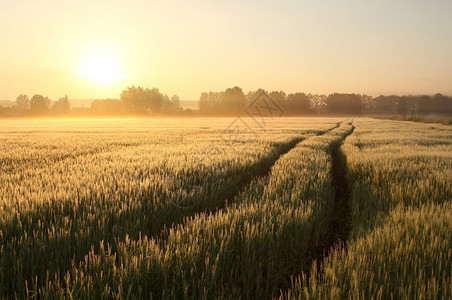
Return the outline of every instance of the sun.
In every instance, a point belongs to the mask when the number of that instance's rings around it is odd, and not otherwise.
[[[76,76],[88,79],[101,85],[106,85],[111,84],[124,79],[128,76],[122,70],[120,58],[110,48],[98,47],[87,52],[83,58],[79,68],[73,72]]]

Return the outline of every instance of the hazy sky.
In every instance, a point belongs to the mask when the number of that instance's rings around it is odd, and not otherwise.
[[[218,91],[237,85],[248,91],[261,87],[268,90],[301,91],[315,93],[351,92],[372,94],[432,94],[437,92],[452,95],[452,0],[418,1],[382,0],[378,1],[352,0],[289,1],[237,0],[222,1],[214,0],[158,1],[130,0],[126,1],[104,0],[0,0],[0,98],[13,100],[21,93],[32,95],[38,93],[56,99],[66,94],[72,99],[118,97],[121,90],[130,85],[156,87],[168,95],[177,94],[184,100],[196,100],[203,91]]]

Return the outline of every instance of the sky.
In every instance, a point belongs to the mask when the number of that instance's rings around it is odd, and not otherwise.
[[[183,100],[197,100],[202,92],[225,90],[229,87],[240,86],[245,92],[258,89],[327,94],[335,92],[347,93],[351,92],[376,96],[382,94],[452,94],[452,0],[373,1],[359,0],[280,1],[258,0],[201,1],[146,0],[0,0],[0,99],[15,100],[19,94],[41,94],[55,100],[65,95],[72,99],[118,98],[122,90],[131,85],[159,88],[161,92],[170,96],[176,93]]]

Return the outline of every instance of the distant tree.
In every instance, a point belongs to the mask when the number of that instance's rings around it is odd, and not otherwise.
[[[247,103],[250,103],[255,100],[257,96],[263,93],[267,94],[267,91],[261,88],[260,88],[255,91],[251,91],[246,94]]]
[[[180,107],[180,101],[179,96],[175,95],[174,94],[171,98],[171,102],[173,107],[177,109],[181,108]]]
[[[374,108],[374,101],[373,103],[374,98],[372,96],[366,95],[365,94],[361,96],[363,108],[364,113],[365,112],[372,112]]]
[[[200,98],[198,103],[200,112],[204,114],[207,114],[212,113],[212,106],[210,102],[209,95],[208,93],[204,92],[202,94],[201,92]]]
[[[43,115],[48,113],[49,109],[49,105],[51,101],[48,98],[41,95],[35,94],[30,100],[30,110],[32,114],[37,115]]]
[[[131,86],[121,92],[120,99],[124,106],[129,113],[136,114],[145,114],[148,112],[148,108],[146,96],[146,90],[141,87]]]
[[[246,98],[241,88],[236,86],[235,87],[226,89],[221,98],[221,114],[231,115],[243,113],[246,106]]]
[[[158,89],[154,88],[150,90],[147,89],[149,94],[148,95],[149,103],[149,107],[152,113],[154,114],[158,114],[160,111],[162,107],[164,96],[160,93]]]
[[[319,114],[325,113],[326,109],[326,102],[327,96],[322,94],[309,94],[307,95],[310,100],[311,105],[311,109],[315,112]]]
[[[65,115],[70,113],[70,102],[67,95],[63,96],[65,97],[59,98],[59,100],[58,101],[54,103],[51,110],[52,110],[52,113],[60,115]]]
[[[396,105],[397,113],[400,115],[406,116],[408,113],[408,99],[405,97],[400,97]]]
[[[172,103],[170,99],[167,95],[164,95],[163,98],[163,100],[161,112],[165,115],[170,115],[174,113],[173,107]]]
[[[161,109],[163,104],[164,96],[155,88],[151,89],[133,86],[129,87],[122,92],[120,98],[123,103],[125,108],[129,113],[145,115],[151,112],[155,114],[159,113]]]
[[[285,92],[283,91],[273,91],[269,93],[268,96],[280,106],[285,106],[287,100],[287,96]]]
[[[199,104],[200,113],[205,115],[209,115],[212,114],[216,115],[220,114],[223,95],[223,92],[213,92],[205,93],[206,92],[202,93],[200,97]]]
[[[452,98],[450,98],[439,93],[433,96],[432,99],[434,103],[435,108],[435,112],[438,114],[448,115],[452,115]]]
[[[180,114],[184,111],[183,110],[180,106],[180,101],[178,96],[174,94],[171,98],[171,99],[166,95],[163,97],[162,112],[165,115],[173,115]]]
[[[391,96],[385,96],[381,95],[378,97],[374,98],[373,103],[373,108],[374,106],[373,112],[378,114],[382,114],[391,115],[396,114],[397,110],[397,104],[401,97],[393,95]]]
[[[18,111],[22,113],[23,113],[29,110],[30,106],[30,101],[27,95],[20,94],[17,98],[16,101],[16,106]]]
[[[287,96],[287,100],[285,102],[284,109],[284,113],[287,115],[303,115],[312,113],[310,99],[306,94],[302,93],[293,93],[295,94],[290,94]]]
[[[355,94],[339,94],[335,93],[328,96],[328,97],[325,101],[327,111],[332,114],[347,114],[355,115],[362,114],[363,107],[362,100],[360,96]]]
[[[434,103],[430,97],[426,95],[422,96],[421,96],[417,99],[418,113],[418,114],[422,115],[426,115],[431,114],[435,112]]]
[[[372,112],[380,114],[393,115],[397,114],[402,115],[413,115],[448,114],[452,114],[452,100],[441,94],[437,94],[431,97],[427,95],[417,96],[380,96],[373,99],[373,108]]]
[[[52,105],[52,100],[50,99],[46,96],[45,98],[44,96],[44,100],[48,109],[50,109],[50,108]]]

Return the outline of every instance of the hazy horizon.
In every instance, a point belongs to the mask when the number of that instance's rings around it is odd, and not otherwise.
[[[0,50],[0,99],[15,100],[19,94],[41,94],[55,100],[67,94],[72,99],[118,98],[121,91],[128,86],[135,85],[159,88],[162,93],[170,95],[177,94],[183,100],[198,100],[201,92],[220,91],[233,86],[239,86],[247,91],[263,88],[270,90],[283,90],[289,93],[301,91],[309,93],[360,93],[375,96],[382,94],[452,94],[450,79],[452,75],[452,3],[447,1],[390,1],[368,2],[359,1],[310,3],[257,1],[237,2],[203,1],[169,2],[159,1],[151,3],[139,0],[127,1],[88,1],[66,2],[47,0],[37,2],[0,0],[0,36],[3,46]]]

